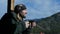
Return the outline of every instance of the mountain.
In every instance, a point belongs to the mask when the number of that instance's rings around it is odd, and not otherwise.
[[[33,19],[37,22],[37,26],[35,28],[34,27],[32,31],[36,33],[39,32],[43,32],[47,34],[60,34],[60,12],[57,13],[49,17],[44,18],[40,19]]]

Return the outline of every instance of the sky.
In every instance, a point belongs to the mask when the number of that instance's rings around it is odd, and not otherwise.
[[[23,4],[26,5],[28,14],[26,15],[26,19],[36,19],[45,18],[50,16],[56,13],[60,12],[60,0],[15,0],[15,5],[19,4]],[[0,0],[0,9],[1,7],[0,12],[0,20],[2,16],[6,13],[7,13],[7,0]]]

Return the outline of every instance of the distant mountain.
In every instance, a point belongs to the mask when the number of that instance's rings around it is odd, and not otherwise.
[[[33,19],[37,22],[37,26],[31,31],[36,32],[43,32],[47,34],[60,34],[60,12],[57,13],[49,17],[40,19]]]

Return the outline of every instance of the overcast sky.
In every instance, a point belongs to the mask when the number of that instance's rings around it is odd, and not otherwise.
[[[28,13],[26,17],[26,19],[36,19],[45,18],[50,16],[58,12],[60,12],[60,0],[15,0],[15,6],[17,4],[21,4],[21,3],[26,5]],[[7,11],[7,0],[0,0],[0,19]]]

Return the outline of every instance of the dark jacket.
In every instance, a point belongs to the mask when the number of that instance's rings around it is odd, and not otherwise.
[[[15,13],[13,12],[11,13],[6,13],[1,19],[1,24],[0,22],[1,26],[0,30],[1,28],[0,32],[1,31],[0,33],[3,34],[3,33],[8,34],[30,34],[26,32],[30,32],[29,31],[28,27],[26,30],[25,26],[25,22],[22,20],[23,21],[15,19],[17,18]]]

